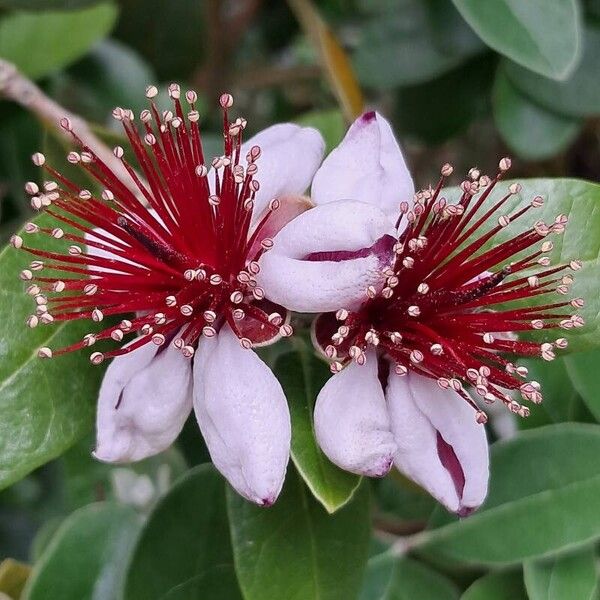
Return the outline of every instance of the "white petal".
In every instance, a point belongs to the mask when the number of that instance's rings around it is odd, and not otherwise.
[[[283,227],[274,239],[274,247],[260,259],[261,271],[257,277],[258,283],[265,291],[268,298],[290,309],[302,312],[318,312],[336,310],[341,307],[352,309],[364,302],[366,289],[371,285],[381,287],[383,280],[381,268],[391,262],[394,227],[392,221],[377,207],[363,202],[349,200],[335,202],[316,207],[302,214]],[[336,253],[336,256],[314,257],[318,253]]]
[[[254,215],[259,215],[273,198],[304,193],[309,187],[313,177],[319,166],[323,157],[325,145],[321,135],[316,129],[288,123],[283,123],[268,127],[244,143],[241,150],[241,161],[245,164],[246,154],[252,146],[260,146],[261,154],[256,163],[258,170],[255,179],[261,184],[255,198]]]
[[[361,366],[353,362],[342,371],[330,378],[320,392],[315,405],[314,420],[316,438],[320,447],[328,458],[342,469],[361,475],[380,477],[386,475],[392,464],[396,446],[393,437],[383,391],[377,375],[377,359],[374,351],[367,354],[367,363]]]
[[[214,464],[236,490],[247,499],[260,505],[269,506],[276,500],[282,487],[289,458],[291,437],[291,427],[288,406],[281,386],[268,367],[253,351],[243,349],[229,327],[225,326],[214,338],[203,339],[199,346],[194,363],[194,408],[198,422]]]
[[[474,409],[462,398],[452,390],[442,390],[434,380],[416,376],[411,384],[416,404],[454,451],[464,473],[465,481],[461,504],[463,508],[475,509],[485,500],[489,476],[489,452],[485,426],[476,422]]]
[[[414,186],[398,144],[387,120],[377,113],[371,112],[364,114],[355,121],[338,147],[331,152],[315,175],[312,187],[312,198],[315,204],[322,204],[341,199],[356,199],[371,203],[394,217],[398,216],[400,202],[413,200]]]
[[[97,444],[94,456],[100,460],[108,462],[124,462],[140,460],[164,450],[172,444],[180,432],[191,409],[191,363],[176,349],[170,345],[160,350],[155,344],[147,344],[128,354],[115,358],[108,368],[101,386],[98,403],[97,420]]]
[[[484,427],[476,423],[474,411],[461,397],[451,390],[442,390],[435,381],[412,373],[403,377],[390,373],[386,395],[394,434],[398,449],[394,462],[398,469],[423,487],[451,511],[466,515],[476,509],[486,498],[489,462],[487,441]],[[461,490],[460,473],[464,479],[464,486]]]

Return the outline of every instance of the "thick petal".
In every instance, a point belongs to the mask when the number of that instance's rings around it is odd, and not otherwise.
[[[246,154],[252,146],[260,146],[261,154],[257,161],[258,172],[255,178],[260,183],[260,188],[256,195],[254,214],[259,215],[272,199],[287,195],[302,195],[309,187],[313,177],[319,166],[323,157],[325,145],[320,133],[316,129],[288,123],[272,125],[260,132],[242,145],[241,160],[245,161]]]
[[[476,422],[473,409],[453,390],[441,390],[436,381],[412,373],[402,378],[392,372],[389,377],[386,396],[394,434],[398,447],[394,462],[398,469],[426,489],[450,510],[464,516],[478,508],[486,497],[489,472],[489,457],[488,446],[484,427]]]
[[[268,298],[292,310],[303,312],[318,312],[335,310],[342,307],[349,309],[359,306],[366,298],[366,289],[370,286],[381,287],[384,279],[380,270],[391,262],[394,229],[392,221],[377,207],[363,202],[350,200],[335,202],[316,207],[300,215],[289,223],[274,237],[274,247],[260,259],[261,271],[257,277],[258,283],[263,287]]]
[[[331,152],[315,175],[312,187],[312,200],[318,205],[342,199],[356,199],[374,204],[386,213],[395,217],[398,215],[400,202],[413,200],[414,186],[402,154],[388,121],[376,112],[369,112],[364,114],[355,121],[338,147]]]
[[[97,417],[97,445],[93,456],[105,462],[120,462],[137,461],[162,451],[171,445],[179,434],[192,407],[191,382],[191,363],[176,349],[170,345],[160,349],[153,344],[147,344],[127,354],[115,358],[107,370],[99,394]]]
[[[393,437],[383,391],[377,373],[377,358],[375,352],[371,351],[367,355],[367,363],[361,366],[352,361],[344,370],[330,378],[320,392],[315,405],[314,419],[316,438],[322,450],[331,461],[343,469],[361,475],[380,477],[386,475],[391,467],[396,447]]]
[[[266,506],[273,504],[280,492],[284,479],[290,452],[291,428],[288,406],[281,386],[268,367],[253,351],[243,349],[229,327],[225,326],[216,337],[201,340],[194,362],[194,410],[213,462],[217,468],[240,494],[252,502]]]
[[[266,238],[272,238],[288,223],[314,206],[311,200],[307,196],[295,195],[292,196],[288,195],[279,197],[280,205],[277,210],[271,211],[267,208],[263,213],[257,216],[256,221],[260,226],[260,230],[248,252],[248,257],[253,257],[260,250],[262,241]],[[254,231],[250,232],[253,236]]]

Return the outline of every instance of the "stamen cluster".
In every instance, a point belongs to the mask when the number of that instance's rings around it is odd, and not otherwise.
[[[145,91],[151,106],[139,115],[143,132],[137,131],[132,110],[116,108],[112,116],[121,123],[137,163],[134,169],[121,146],[114,147],[114,155],[131,177],[126,183],[78,137],[67,117],[60,124],[80,148],[66,155],[69,163],[81,166],[100,186],[99,194],[76,185],[47,163],[43,154],[35,153],[32,161],[50,176],[41,186],[31,181],[24,186],[33,208],[50,214],[57,222],[55,227],[42,227],[32,222],[25,225],[25,234],[49,237],[67,241],[66,252],[51,251],[26,244],[22,236],[14,235],[11,243],[36,257],[20,275],[29,285],[27,292],[35,299],[35,312],[27,319],[28,326],[80,319],[102,322],[106,317],[120,316],[121,320],[63,349],[40,348],[39,356],[45,358],[94,345],[97,340],[109,338],[121,344],[127,334],[139,334],[133,342],[105,353],[93,352],[89,359],[96,364],[151,342],[159,346],[171,342],[188,358],[193,355],[200,336],[212,337],[226,321],[245,347],[293,332],[284,319],[284,309],[264,299],[264,292],[256,283],[259,256],[273,244],[264,234],[265,226],[280,203],[274,199],[258,220],[253,220],[255,196],[260,187],[256,177],[261,150],[257,145],[250,148],[245,157],[240,156],[246,119],[229,120],[228,110],[233,104],[232,96],[224,93],[219,100],[223,114],[224,155],[213,159],[210,172],[203,153],[195,91],[186,92],[187,109],[185,115],[178,84],[168,86],[174,110],[159,111],[154,101],[159,91],[152,85]]]
[[[577,271],[582,267],[579,261],[552,267],[547,253],[554,247],[546,238],[550,234],[563,234],[568,218],[560,214],[550,226],[542,221],[504,242],[489,246],[495,236],[529,211],[543,206],[543,199],[537,195],[528,205],[504,215],[502,208],[510,198],[522,192],[520,184],[512,184],[504,196],[488,208],[485,203],[501,178],[510,167],[510,159],[500,160],[498,174],[491,179],[473,168],[461,186],[462,193],[457,203],[450,203],[441,195],[446,179],[454,171],[450,164],[443,165],[438,186],[416,193],[412,209],[406,201],[401,204],[393,261],[384,271],[385,284],[381,290],[369,287],[362,307],[352,312],[345,309],[319,316],[315,324],[315,339],[332,361],[331,369],[335,374],[351,359],[363,365],[367,348],[373,347],[390,360],[397,374],[402,377],[410,371],[436,380],[442,389],[452,388],[474,407],[478,422],[485,422],[487,417],[464,388],[470,386],[487,404],[500,400],[512,412],[524,417],[529,415],[529,409],[516,400],[511,392],[517,389],[523,399],[535,403],[543,401],[539,383],[527,380],[528,371],[504,356],[528,357],[539,356],[548,361],[555,359],[555,349],[567,348],[567,340],[563,337],[549,341],[518,339],[517,334],[532,331],[579,328],[585,324],[581,315],[564,313],[565,307],[582,308],[583,299],[549,301],[523,306],[523,301],[553,294],[563,296],[569,293],[574,277],[565,270]],[[540,241],[540,248],[532,249]]]

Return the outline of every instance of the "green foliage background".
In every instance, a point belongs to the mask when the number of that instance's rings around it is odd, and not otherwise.
[[[146,84],[178,82],[199,91],[208,154],[218,152],[219,118],[213,102],[224,89],[234,93],[237,112],[247,118],[252,133],[276,121],[294,121],[320,128],[330,150],[343,136],[349,117],[362,106],[375,106],[392,120],[418,187],[426,186],[448,160],[460,174],[473,166],[492,172],[500,156],[513,155],[513,176],[525,179],[523,197],[540,192],[549,199],[543,217],[565,212],[571,219],[566,236],[554,249],[556,260],[583,259],[574,291],[587,299],[587,327],[570,341],[573,352],[550,364],[530,360],[527,366],[544,388],[546,402],[519,424],[516,436],[493,443],[490,496],[480,512],[461,522],[443,512],[428,495],[396,474],[375,482],[361,481],[329,464],[314,442],[311,414],[316,394],[329,372],[301,338],[264,351],[287,393],[293,422],[292,459],[282,497],[272,509],[256,509],[231,492],[211,466],[195,425],[189,422],[173,449],[136,465],[109,467],[91,459],[95,397],[102,372],[77,355],[39,365],[34,350],[51,335],[69,340],[79,335],[74,327],[26,331],[19,256],[7,248],[0,255],[0,514],[0,600],[443,600],[593,600],[598,598],[597,546],[600,535],[600,351],[599,322],[600,187],[600,129],[600,2],[596,0],[312,0],[0,0],[0,58],[10,61],[62,106],[83,116],[107,143],[117,143],[121,136],[109,114],[114,105],[142,109]],[[0,77],[0,238],[3,243],[32,216],[22,186],[37,176],[28,157],[41,147],[49,156],[63,151],[52,127],[3,97]],[[333,34],[336,53],[323,41],[325,28]]]

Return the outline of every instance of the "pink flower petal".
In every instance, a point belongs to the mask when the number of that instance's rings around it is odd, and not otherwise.
[[[255,180],[259,182],[260,188],[256,195],[254,215],[259,216],[273,198],[279,198],[283,196],[303,194],[309,187],[313,177],[321,162],[324,153],[325,145],[320,133],[315,129],[288,123],[283,123],[271,126],[261,131],[242,145],[241,156],[243,162],[250,148],[257,145],[261,148],[261,155],[256,163],[258,170]]]
[[[160,349],[153,344],[147,344],[129,353],[115,358],[107,369],[99,394],[97,417],[97,445],[93,455],[104,462],[122,462],[137,461],[165,450],[175,441],[192,408],[191,381],[191,363],[181,355],[180,351],[169,345]]]
[[[364,114],[355,121],[338,147],[331,152],[315,175],[312,187],[312,199],[318,205],[342,199],[356,199],[373,204],[391,216],[397,217],[399,204],[403,201],[411,201],[414,191],[413,183],[400,149],[388,121],[376,112],[369,112]]]
[[[261,271],[257,277],[259,285],[263,287],[268,298],[290,309],[302,312],[317,312],[358,307],[366,298],[366,291],[369,286],[381,287],[384,280],[381,269],[392,260],[393,224],[389,218],[375,206],[360,201],[339,201],[316,207],[304,213],[286,225],[274,238],[274,247],[260,259]]]
[[[314,420],[316,437],[320,447],[328,458],[342,469],[361,475],[381,477],[387,474],[392,464],[396,446],[390,428],[390,423],[382,388],[377,375],[377,358],[374,351],[368,353],[366,363],[362,366],[352,362],[343,370],[329,379],[319,394],[315,405]]]
[[[194,410],[214,465],[240,494],[252,502],[265,506],[273,504],[282,487],[289,458],[291,437],[291,427],[288,406],[281,386],[265,363],[251,350],[243,349],[236,337],[228,326],[224,326],[216,337],[202,339],[194,360]]]
[[[401,378],[392,372],[389,377],[386,395],[394,434],[398,447],[394,462],[398,469],[423,487],[450,510],[464,516],[476,510],[486,498],[489,473],[489,457],[487,440],[484,427],[476,422],[474,410],[453,390],[442,390],[435,380],[411,373]]]

